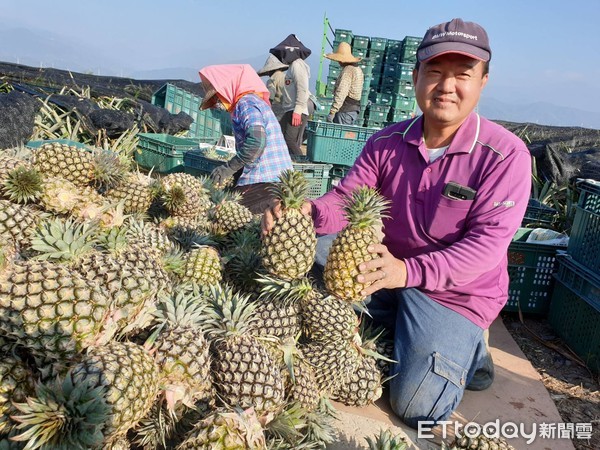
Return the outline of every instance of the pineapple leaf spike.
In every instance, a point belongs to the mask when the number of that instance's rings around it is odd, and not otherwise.
[[[89,382],[74,382],[72,375],[68,373],[62,381],[58,379],[48,385],[40,384],[36,386],[36,398],[28,398],[26,402],[13,404],[22,414],[11,417],[20,424],[16,427],[24,432],[10,439],[17,441],[28,442],[24,449],[33,450],[40,448],[50,448],[63,450],[74,449],[95,448],[103,443],[104,438],[102,430],[108,418],[109,408],[104,399],[104,390],[102,386],[95,387]]]

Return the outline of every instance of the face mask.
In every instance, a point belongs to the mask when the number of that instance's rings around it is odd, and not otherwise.
[[[224,104],[219,100],[215,103],[214,109],[222,111],[227,111],[227,110]]]

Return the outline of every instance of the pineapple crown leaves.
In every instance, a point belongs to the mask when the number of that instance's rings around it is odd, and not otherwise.
[[[304,437],[303,442],[313,442],[320,445],[315,448],[324,448],[326,444],[332,443],[337,441],[338,432],[334,421],[338,419],[335,409],[327,397],[324,396],[320,398],[318,407],[313,411],[307,411],[304,417],[305,427],[303,430]]]
[[[291,448],[298,449],[297,444],[299,444],[303,437],[302,429],[305,427],[305,418],[307,411],[298,402],[293,402],[286,405],[266,426],[264,431],[268,442],[274,441],[283,443],[288,445],[279,448]]]
[[[185,190],[181,185],[175,185],[170,188],[162,193],[161,198],[165,206],[169,210],[174,210],[180,207],[186,203],[187,197]]]
[[[390,217],[384,212],[389,206],[390,202],[380,194],[374,188],[366,186],[360,186],[355,189],[352,194],[345,198],[343,204],[343,209],[346,217],[351,226],[362,229],[374,226],[378,222],[383,218]]]
[[[369,450],[405,450],[407,445],[404,439],[400,434],[395,435],[388,429],[380,429],[379,434],[374,436],[369,436],[365,437]]]
[[[179,243],[183,249],[190,250],[193,248],[200,246],[216,246],[215,237],[208,234],[203,234],[193,229],[174,228],[170,234],[171,238]]]
[[[20,424],[16,427],[24,432],[10,439],[27,443],[25,450],[33,450],[39,448],[50,448],[63,450],[96,448],[102,444],[104,437],[102,431],[110,413],[110,408],[104,400],[105,388],[101,386],[95,387],[89,381],[74,383],[72,374],[68,373],[63,380],[57,379],[48,385],[42,384],[36,385],[36,398],[27,398],[26,403],[15,403],[14,405],[22,414],[10,417]]]
[[[206,309],[210,318],[206,323],[206,328],[209,336],[225,337],[225,336],[246,334],[249,330],[251,325],[250,320],[255,313],[256,308],[256,304],[250,301],[250,296],[237,293],[229,286],[212,285],[208,297],[209,307]]]
[[[262,298],[267,296],[285,300],[289,302],[294,302],[305,298],[315,291],[312,282],[307,278],[302,278],[294,280],[285,280],[266,275],[263,275],[255,279],[262,287],[259,297]]]
[[[110,252],[114,253],[118,253],[127,249],[129,245],[127,237],[127,227],[116,226],[111,228],[100,230],[97,236],[98,245]]]
[[[59,218],[55,218],[42,222],[32,237],[31,244],[31,248],[40,253],[34,258],[42,260],[57,260],[62,262],[73,261],[93,250],[98,241],[98,228],[96,224],[92,223],[79,223],[75,222],[71,219],[64,220]]]
[[[119,155],[119,154],[109,150],[97,149],[92,152],[93,162],[93,171],[94,185],[99,188],[105,189],[109,189],[123,182],[128,171],[128,169],[124,162]]]
[[[169,295],[164,294],[160,296],[156,311],[154,314],[159,323],[163,323],[172,328],[176,326],[188,326],[201,328],[206,319],[206,314],[207,304],[202,293],[196,286],[190,285],[182,285],[175,294]]]
[[[39,198],[43,191],[43,180],[41,175],[37,169],[24,166],[20,166],[8,172],[6,179],[3,180],[1,188],[3,193],[13,202],[21,204],[26,204],[34,202]]]
[[[293,169],[284,170],[280,175],[280,181],[270,188],[276,198],[280,200],[284,209],[299,209],[305,201],[309,191],[309,186],[308,181],[302,172],[291,170]]]

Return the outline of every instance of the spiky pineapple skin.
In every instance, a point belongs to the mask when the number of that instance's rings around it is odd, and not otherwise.
[[[350,302],[358,302],[363,300],[365,296],[360,293],[365,288],[372,283],[360,283],[356,279],[359,273],[357,266],[374,258],[373,254],[366,249],[370,246],[379,243],[379,238],[375,230],[371,228],[363,229],[356,229],[347,225],[335,238],[330,249],[324,269],[324,280],[327,291],[333,295]]]
[[[216,387],[220,396],[230,405],[245,408],[253,407],[259,415],[268,414],[281,406],[284,399],[284,391],[283,380],[280,372],[266,348],[251,335],[235,335],[226,338],[213,341],[212,348],[213,361],[212,370]]]
[[[32,372],[26,364],[16,357],[5,354],[0,354],[0,434],[7,434],[11,432],[15,425],[9,417],[18,412],[13,406],[13,403],[21,403],[25,401],[27,397],[33,394],[34,390],[34,376]]]
[[[124,206],[124,213],[146,213],[150,207],[155,196],[149,186],[148,182],[136,174],[131,173],[126,175],[125,179],[120,183],[115,186],[106,193],[107,200],[114,203],[123,201]]]
[[[197,424],[182,443],[178,446],[176,450],[211,450],[215,449],[230,450],[266,450],[265,437],[261,425],[253,411],[249,410],[241,412],[237,411],[217,410]]]
[[[47,262],[24,261],[9,266],[0,276],[0,330],[37,355],[63,359],[99,342],[108,341],[114,334],[115,330],[110,324],[111,305],[112,301],[106,293],[102,292],[96,283],[85,279],[77,273],[59,265]]]
[[[287,337],[295,337],[300,331],[300,308],[298,304],[294,302],[288,302],[284,299],[274,298],[264,298],[256,301],[257,305],[254,316],[251,321],[251,329],[255,335],[274,336],[283,339]]]
[[[214,395],[214,390],[210,368],[211,362],[209,344],[204,335],[199,329],[189,326],[182,327],[174,326],[160,333],[155,344],[157,363],[160,369],[162,381],[166,389],[182,390],[184,402],[190,404],[200,400],[211,402]]]
[[[93,157],[89,152],[79,148],[60,143],[49,143],[43,145],[34,152],[33,159],[33,166],[45,175],[61,177],[79,186],[87,186],[93,181],[94,175]]]
[[[504,438],[489,438],[483,435],[480,435],[476,437],[468,437],[466,436],[456,437],[449,446],[444,445],[442,448],[452,450],[461,450],[465,449],[480,450],[514,450],[514,447],[507,443]]]
[[[184,254],[183,259],[183,272],[180,277],[180,282],[194,282],[203,286],[209,286],[217,284],[221,281],[223,276],[222,271],[222,265],[219,253],[214,247],[206,246],[202,246],[197,248],[193,248]]]
[[[73,369],[73,375],[76,382],[88,380],[95,386],[105,386],[105,400],[111,410],[110,416],[105,426],[104,433],[108,442],[116,440],[139,422],[150,410],[157,396],[159,384],[159,370],[154,358],[140,346],[130,342],[113,342],[105,346],[92,348]]]
[[[17,205],[5,200],[0,200],[0,237],[11,240],[16,244],[20,246],[25,247],[29,245],[32,234],[41,220],[41,212],[26,205]]]
[[[337,390],[333,393],[332,398],[333,398],[348,406],[356,406],[361,407],[369,405],[381,397],[382,393],[382,389],[381,374],[375,358],[368,356],[362,356],[355,372],[350,374],[349,378],[346,382],[341,384]]]
[[[316,236],[312,219],[306,216],[298,210],[286,210],[281,217],[275,220],[273,227],[263,239],[262,254],[264,267],[269,273],[286,280],[297,279],[307,274],[313,265],[316,252]]]
[[[333,296],[327,296],[325,297],[315,292],[301,300],[301,310],[303,335],[309,339],[319,341],[351,340],[358,330],[359,322],[358,316],[350,304]]]

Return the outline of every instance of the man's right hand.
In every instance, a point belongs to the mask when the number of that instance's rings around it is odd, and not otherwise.
[[[268,234],[273,227],[276,220],[282,216],[282,209],[281,204],[279,200],[275,200],[272,206],[266,209],[264,213],[261,221],[262,235],[264,236]],[[304,202],[300,209],[303,214],[310,217],[312,213],[312,204],[309,202]]]

